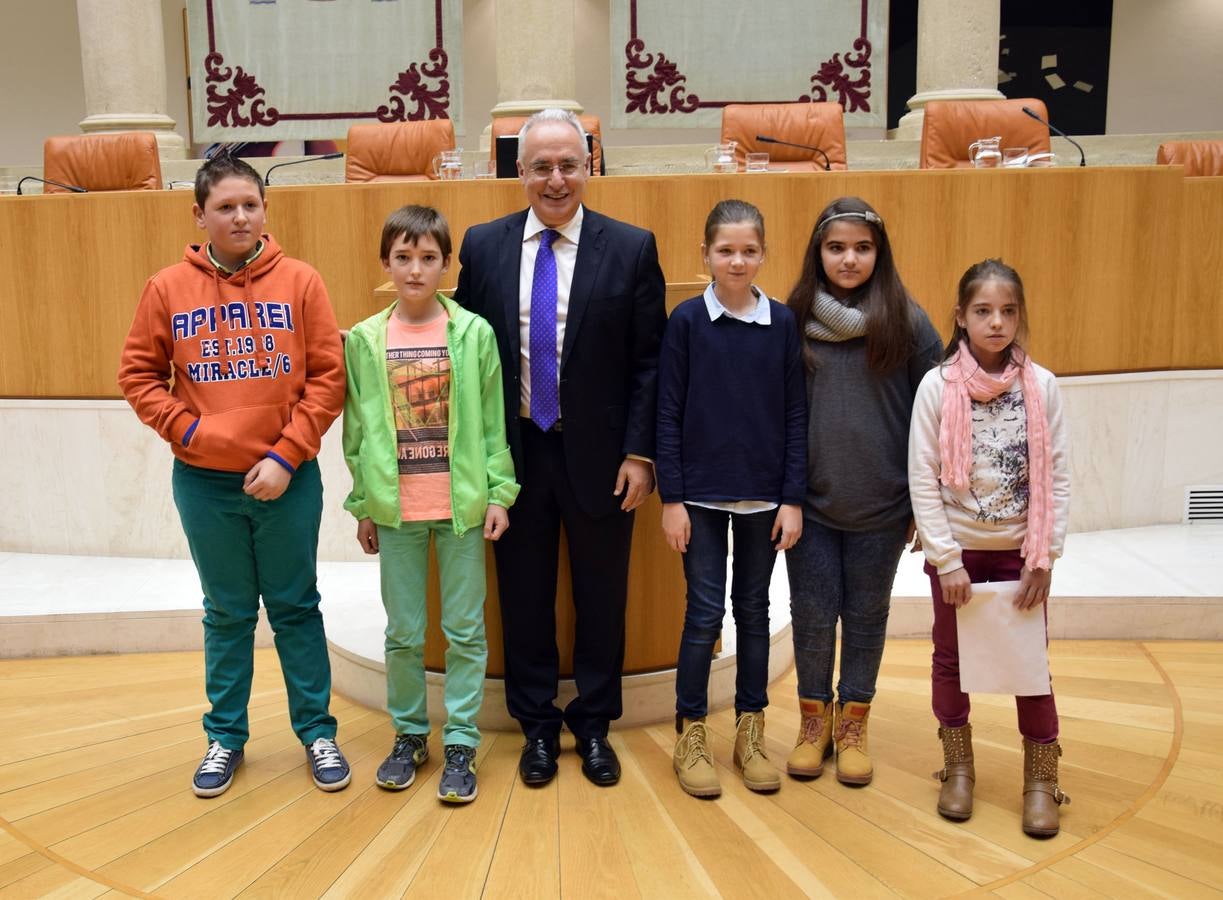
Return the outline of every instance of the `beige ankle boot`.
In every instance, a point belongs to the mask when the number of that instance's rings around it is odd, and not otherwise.
[[[1028,835],[1043,837],[1056,835],[1060,827],[1060,805],[1071,800],[1058,786],[1058,760],[1062,752],[1060,746],[1056,741],[1050,744],[1039,744],[1025,738],[1023,742],[1024,758],[1023,829]]]
[[[704,717],[694,720],[684,719],[679,723],[680,731],[673,754],[673,766],[677,774],[680,785],[685,792],[695,797],[715,797],[721,794],[721,786],[707,744],[708,738],[705,721]]]
[[[780,777],[778,772],[768,761],[764,748],[764,711],[738,713],[736,720],[736,737],[733,760],[735,766],[741,770],[744,783],[749,789],[757,791],[774,791],[780,788]]]
[[[794,776],[815,778],[822,774],[824,766],[824,759],[832,753],[832,711],[828,703],[818,700],[800,699],[800,708],[802,720],[796,746],[787,759],[787,773]]]
[[[967,724],[956,728],[940,727],[937,732],[943,744],[944,768],[933,775],[942,782],[937,808],[940,815],[951,820],[961,821],[969,819],[972,813],[975,776],[971,726]]]
[[[856,785],[869,784],[873,776],[873,766],[868,752],[867,721],[870,710],[870,703],[852,701],[835,706],[834,738],[836,753],[837,779],[842,783]]]

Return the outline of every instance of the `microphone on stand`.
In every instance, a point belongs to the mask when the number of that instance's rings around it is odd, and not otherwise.
[[[820,154],[824,160],[824,169],[829,172],[831,168],[829,158],[825,151],[818,147],[790,142],[762,135],[756,135],[756,140],[762,143],[783,145],[815,152]]]
[[[62,188],[74,193],[83,193],[88,192],[86,188],[74,185],[67,184],[30,175],[22,177],[18,182],[16,192],[19,196],[23,194],[21,186],[27,181],[31,180],[50,185]]]
[[[276,164],[268,168],[264,176],[264,185],[270,185],[270,175],[274,170],[282,167],[315,161],[335,159],[343,157],[344,153],[339,151],[320,155]]]
[[[1043,124],[1056,134],[1064,138],[1074,145],[1080,151],[1080,166],[1086,166],[1085,155],[1082,147],[1072,138],[1064,132],[1056,127],[1029,108],[1025,106],[1021,108],[1023,113]]]

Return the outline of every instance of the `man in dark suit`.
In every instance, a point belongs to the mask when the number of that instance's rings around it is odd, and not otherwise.
[[[544,110],[531,117],[520,132],[518,168],[530,208],[468,230],[458,256],[462,266],[455,300],[491,322],[502,357],[508,438],[522,490],[512,512],[512,527],[495,546],[504,640],[507,706],[526,736],[519,769],[526,784],[545,784],[555,775],[562,722],[574,733],[586,776],[598,785],[614,784],[620,776],[620,764],[606,737],[610,721],[621,716],[621,678],[632,512],[653,489],[657,356],[665,323],[664,284],[653,234],[582,207],[589,160],[585,135],[577,118],[564,110]],[[561,711],[555,704],[559,671],[555,621],[559,529],[563,523],[568,541],[576,619],[573,668],[579,695]]]

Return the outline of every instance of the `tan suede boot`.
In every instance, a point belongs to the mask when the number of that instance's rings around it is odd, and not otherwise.
[[[837,704],[834,729],[834,738],[836,750],[837,779],[842,783],[856,785],[869,784],[873,776],[873,766],[868,752],[867,723],[871,704],[851,701],[843,704]]]
[[[832,752],[832,711],[828,703],[818,700],[799,699],[802,719],[796,746],[787,759],[786,770],[789,775],[813,778],[822,775],[825,760]]]
[[[721,794],[720,782],[707,745],[708,736],[704,717],[695,720],[683,719],[679,724],[681,730],[673,753],[673,766],[677,774],[680,785],[685,792],[695,797],[715,797]]]
[[[956,728],[940,727],[938,733],[943,745],[945,767],[932,776],[942,781],[937,808],[940,815],[951,820],[961,821],[969,819],[972,813],[975,776],[971,726],[967,724]]]
[[[736,738],[733,757],[734,765],[741,770],[745,786],[754,791],[774,791],[780,788],[780,777],[778,772],[768,761],[764,748],[764,711],[738,713],[736,720]]]
[[[1071,800],[1058,786],[1058,760],[1062,752],[1060,746],[1056,741],[1050,744],[1038,744],[1025,738],[1023,742],[1024,758],[1023,831],[1030,836],[1047,837],[1056,835],[1060,827],[1060,805]]]

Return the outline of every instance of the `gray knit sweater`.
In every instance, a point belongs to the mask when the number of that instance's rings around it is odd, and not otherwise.
[[[881,376],[868,370],[865,337],[840,342],[810,341],[819,366],[807,375],[809,420],[808,474],[804,513],[825,526],[848,531],[870,531],[890,526],[911,516],[907,471],[908,435],[915,393],[926,372],[941,359],[944,344],[924,312],[914,304],[914,348],[908,362]]]

